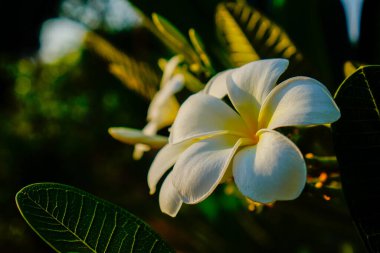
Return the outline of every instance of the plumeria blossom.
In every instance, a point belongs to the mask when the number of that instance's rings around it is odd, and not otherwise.
[[[293,142],[276,130],[280,127],[293,126],[303,126],[335,122],[340,116],[340,112],[326,87],[316,80],[306,77],[294,77],[276,85],[278,78],[287,69],[288,61],[284,59],[271,59],[252,62],[241,67],[220,73],[211,80],[204,91],[191,96],[183,103],[172,126],[169,138],[169,143],[160,150],[152,164],[148,174],[148,184],[152,195],[156,190],[156,186],[162,176],[172,168],[163,182],[159,196],[160,207],[163,212],[174,217],[183,203],[194,204],[206,199],[219,184],[232,177],[241,193],[256,202],[269,203],[279,200],[291,200],[297,198],[303,190],[306,180],[306,166],[302,154]],[[226,95],[233,105],[233,109],[220,98]]]
[[[182,61],[182,56],[175,56],[170,59],[166,65],[160,85],[160,89],[153,98],[148,109],[147,117],[148,123],[141,131],[129,128],[119,127],[110,128],[109,132],[114,138],[129,144],[135,144],[135,150],[134,148],[133,159],[140,160],[144,152],[148,151],[152,148],[159,148],[163,146],[167,143],[167,138],[163,136],[157,135],[157,131],[172,124],[176,116],[180,106],[174,94],[180,91],[184,86],[184,78],[182,74],[173,74],[176,68]]]

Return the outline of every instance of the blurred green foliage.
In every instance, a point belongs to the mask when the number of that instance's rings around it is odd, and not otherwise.
[[[72,185],[81,186],[93,192],[107,192],[107,185],[119,185],[119,190],[128,180],[127,171],[128,163],[131,159],[131,148],[118,143],[108,135],[107,130],[110,124],[116,125],[129,124],[139,128],[144,124],[147,105],[143,99],[127,91],[107,70],[107,65],[98,58],[87,52],[78,52],[62,59],[54,64],[46,65],[32,59],[22,59],[7,66],[10,74],[14,76],[14,84],[10,87],[7,99],[10,103],[0,110],[0,175],[1,206],[6,208],[2,208],[0,219],[0,233],[8,236],[1,236],[0,243],[2,249],[10,242],[9,252],[24,252],[27,242],[23,245],[17,245],[17,240],[21,240],[26,227],[13,218],[16,212],[13,202],[15,192],[22,186],[32,182],[47,181],[65,182]],[[19,232],[16,236],[9,232],[14,229]],[[125,176],[126,180],[118,180]],[[114,187],[110,192],[117,191]],[[33,253],[33,247],[29,245]]]

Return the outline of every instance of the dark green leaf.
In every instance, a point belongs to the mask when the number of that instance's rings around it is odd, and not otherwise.
[[[380,100],[380,66],[368,66],[366,67],[361,67],[343,82],[335,96],[336,101],[341,111],[341,119],[332,125],[336,148],[337,158],[341,168],[341,177],[343,189],[353,218],[368,248],[372,252],[380,252],[380,207],[378,203],[380,200],[380,116],[379,112]]]
[[[38,183],[27,186],[18,192],[16,196],[16,202],[21,213],[25,220],[38,235],[57,252],[173,252],[147,224],[123,209],[113,204],[98,198],[86,192],[70,186],[54,183]]]

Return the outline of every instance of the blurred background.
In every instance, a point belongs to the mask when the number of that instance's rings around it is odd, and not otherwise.
[[[20,216],[13,197],[22,187],[35,182],[57,182],[77,187],[122,206],[147,222],[171,245],[179,252],[339,252],[343,253],[366,252],[348,213],[342,193],[338,192],[328,201],[321,196],[306,191],[298,200],[280,203],[254,211],[231,190],[230,186],[221,186],[210,198],[198,205],[183,207],[175,219],[160,213],[157,196],[149,196],[146,175],[155,152],[148,152],[141,161],[132,160],[133,147],[114,140],[106,131],[112,126],[126,126],[141,129],[146,123],[146,116],[149,100],[125,87],[122,81],[110,71],[107,59],[83,45],[83,36],[88,31],[94,31],[120,51],[138,60],[149,63],[156,72],[161,73],[156,61],[159,57],[170,58],[173,54],[143,26],[143,20],[127,0],[70,0],[32,1],[21,0],[2,2],[0,9],[1,30],[0,51],[0,251],[5,252],[53,252],[29,227]],[[379,1],[365,0],[362,11],[360,34],[349,35],[344,9],[340,0],[252,0],[248,3],[261,11],[285,30],[312,67],[310,72],[304,73],[320,80],[333,93],[344,79],[343,64],[349,60],[361,63],[375,64],[380,62],[380,34]],[[209,47],[215,44],[215,10],[218,0],[206,1],[137,1],[133,3],[146,15],[155,12],[168,19],[186,35],[188,28],[195,28]],[[299,141],[303,152],[314,152],[322,141],[321,155],[331,155],[333,151],[328,130],[320,129]],[[218,72],[223,70],[222,64],[215,64]]]

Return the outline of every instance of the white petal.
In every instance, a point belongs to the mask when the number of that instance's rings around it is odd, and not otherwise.
[[[231,69],[219,73],[212,78],[207,84],[204,89],[205,93],[218,98],[222,98],[227,95],[227,85],[226,87],[227,81],[227,76],[229,76],[234,70],[235,69]]]
[[[151,136],[156,135],[157,131],[159,130],[157,124],[154,122],[148,122],[148,124],[142,129],[142,133],[146,135]]]
[[[191,204],[197,203],[208,197],[221,181],[225,173],[234,154],[241,143],[237,137],[224,135],[197,142],[192,145],[181,154],[174,167],[172,173],[173,185],[178,191],[183,202]]]
[[[181,206],[183,202],[182,201],[177,191],[174,187],[172,183],[172,179],[171,174],[170,172],[162,185],[159,196],[159,203],[161,211],[171,216],[171,217],[175,217],[180,209]]]
[[[140,160],[145,152],[147,152],[151,150],[150,146],[149,146],[145,144],[139,143],[137,144],[136,144],[133,151],[133,155],[132,156],[134,160]]]
[[[161,81],[161,88],[163,88],[167,83],[172,76],[175,70],[179,64],[183,61],[183,57],[180,55],[176,55],[169,60],[165,66],[165,67]]]
[[[230,76],[227,79],[227,86],[228,94],[233,105],[239,113],[242,118],[253,135],[256,133],[258,126],[258,118],[260,110],[260,105],[255,98],[253,98],[251,94],[248,93],[244,90],[237,86]]]
[[[234,70],[231,75],[233,81],[241,90],[245,92],[253,98],[260,105],[262,104],[266,97],[275,85],[279,77],[286,69],[288,65],[288,60],[284,59],[269,59],[265,60],[261,60],[252,62]],[[234,98],[232,93],[228,95],[232,95],[231,100],[235,101],[240,98]]]
[[[242,136],[248,135],[248,131],[244,122],[238,114],[220,99],[202,93],[198,93],[188,98],[182,105],[179,111],[171,129],[171,133],[169,139],[169,143],[178,143],[185,140],[205,137],[211,134],[220,133],[227,133]]]
[[[303,190],[306,180],[306,166],[302,155],[296,146],[289,139],[277,132],[272,130],[264,130],[260,136],[260,140],[256,146],[250,146],[243,149],[236,154],[233,163],[233,173],[235,182],[240,191],[246,196],[257,202],[268,203],[278,200],[291,200],[297,198]]]
[[[322,124],[334,122],[341,116],[338,108],[326,87],[316,80],[308,77],[294,77],[283,82],[273,89],[265,101],[261,109],[259,117],[259,127],[273,129],[279,127],[305,125]]]
[[[133,155],[133,159],[136,160],[140,160],[145,152],[150,151],[151,149],[151,147],[149,145],[140,143],[137,143],[134,148]],[[150,136],[155,136],[157,132],[157,125],[156,123],[151,121],[142,129],[142,133],[145,135]]]
[[[139,143],[146,144],[153,148],[160,148],[165,145],[166,145],[168,141],[167,137],[159,135],[154,135],[150,136],[145,134],[140,130],[122,127],[113,127],[108,129],[109,134],[114,138],[122,142],[133,145]]]
[[[157,130],[162,128],[168,126],[172,124],[176,116],[179,109],[179,104],[177,100],[174,96],[174,94],[181,90],[184,86],[184,78],[182,74],[177,74],[168,80],[167,84],[162,87],[154,96],[150,105],[148,109],[148,115],[147,117],[149,121],[153,121],[157,126]]]
[[[159,181],[164,174],[172,167],[180,154],[186,150],[193,142],[189,141],[176,144],[169,144],[163,147],[157,154],[153,162],[152,163],[148,173],[148,185],[150,189],[150,194],[154,194],[156,190],[156,186]]]

